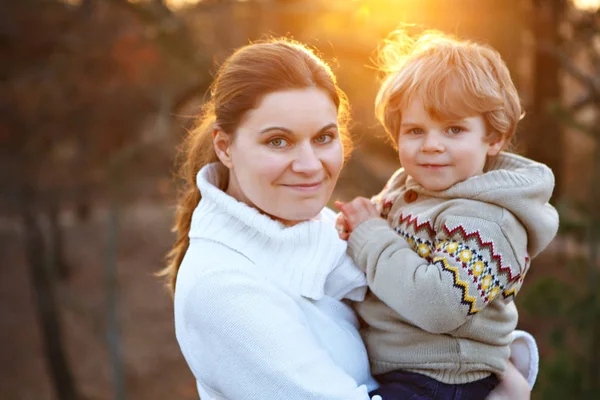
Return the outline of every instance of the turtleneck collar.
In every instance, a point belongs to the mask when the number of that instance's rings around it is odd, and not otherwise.
[[[340,240],[332,222],[326,217],[327,210],[323,210],[315,219],[298,223],[293,226],[286,226],[242,202],[238,201],[221,190],[225,167],[218,162],[206,166],[198,173],[196,181],[202,197],[193,214],[189,236],[192,239],[199,238],[219,243],[244,256],[268,278],[302,296],[318,300],[325,294],[340,298],[347,294],[348,288],[343,279],[326,280],[329,276],[337,275],[341,269],[350,274],[356,279],[357,285],[349,290],[355,289],[364,283],[359,270],[353,264],[346,254],[346,242]]]

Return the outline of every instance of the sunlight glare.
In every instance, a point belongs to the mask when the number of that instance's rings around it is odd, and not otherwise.
[[[357,20],[365,22],[369,17],[371,12],[369,7],[364,4],[355,12],[355,16]]]
[[[600,7],[600,0],[572,0],[572,2],[576,8],[589,11],[593,11],[593,12],[597,11]]]
[[[196,4],[200,2],[202,0],[165,0],[165,2],[169,8],[176,9]]]

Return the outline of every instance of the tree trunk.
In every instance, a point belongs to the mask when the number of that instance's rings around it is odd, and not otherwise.
[[[55,201],[51,199],[51,203],[48,209],[49,231],[49,246],[52,270],[61,281],[67,280],[70,276],[71,270],[66,260],[64,248],[64,239],[63,232],[59,224],[58,217],[59,219],[59,208]]]
[[[66,352],[62,339],[60,316],[53,288],[52,278],[47,267],[45,247],[42,232],[33,212],[32,199],[32,191],[31,187],[26,187],[23,191],[20,207],[20,211],[24,232],[25,248],[33,291],[38,321],[41,331],[44,347],[45,357],[53,385],[58,399],[65,400],[74,400],[78,398],[77,392],[71,370],[69,366]]]
[[[527,128],[523,135],[527,155],[531,158],[547,165],[552,169],[555,175],[555,183],[554,198],[560,198],[561,192],[563,162],[562,151],[562,131],[561,126],[548,109],[551,102],[558,102],[561,96],[560,79],[561,64],[559,60],[554,56],[540,47],[545,46],[560,47],[559,25],[565,9],[564,0],[547,1],[543,0],[534,0],[532,13],[533,23],[533,31],[537,45],[534,59],[533,86],[533,95],[531,108],[528,112]]]
[[[114,397],[117,400],[127,400],[127,393],[122,349],[120,337],[118,285],[118,238],[120,199],[121,182],[119,178],[119,174],[122,170],[119,163],[109,163],[108,171],[110,198],[109,214],[107,223],[106,282],[106,293],[107,301],[106,305],[107,325],[107,336],[109,359],[113,381]]]

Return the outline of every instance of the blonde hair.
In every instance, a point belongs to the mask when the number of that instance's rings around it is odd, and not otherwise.
[[[241,121],[248,111],[256,107],[264,96],[275,91],[314,87],[323,90],[336,106],[338,113],[338,127],[346,156],[351,152],[352,143],[347,127],[349,120],[349,104],[346,96],[337,83],[336,78],[329,66],[307,46],[292,40],[283,38],[252,43],[239,49],[222,64],[211,86],[210,98],[204,105],[196,128],[192,130],[181,150],[183,161],[178,175],[185,183],[179,199],[173,231],[177,233],[177,240],[167,256],[167,266],[157,275],[166,277],[167,285],[173,294],[178,271],[189,244],[189,234],[192,214],[201,199],[201,195],[196,185],[196,175],[205,164],[218,161],[213,145],[213,131],[216,125],[225,133],[233,135]]]
[[[415,39],[402,30],[392,32],[379,51],[379,66],[385,75],[376,99],[376,115],[397,147],[398,131],[401,123],[402,112],[415,97],[423,102],[425,110],[433,117],[439,120],[447,120],[460,119],[475,115],[482,115],[486,123],[488,140],[504,138],[506,145],[511,141],[519,121],[524,115],[518,94],[507,67],[498,52],[490,47],[472,42],[459,40],[438,31],[428,31]]]

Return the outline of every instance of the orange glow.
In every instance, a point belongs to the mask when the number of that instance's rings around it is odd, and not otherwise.
[[[200,2],[202,0],[165,0],[166,5],[170,8],[175,9],[181,8],[186,6],[193,5]]]
[[[369,19],[370,13],[371,13],[370,9],[367,5],[363,4],[355,13],[355,18],[360,22],[364,22]]]
[[[572,0],[572,2],[574,6],[580,9],[591,11],[597,11],[600,7],[600,0]]]

